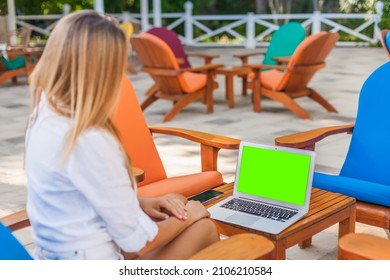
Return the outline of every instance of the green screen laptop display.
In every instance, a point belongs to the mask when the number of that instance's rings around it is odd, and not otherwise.
[[[238,176],[237,189],[239,192],[262,197],[281,201],[298,205],[304,205],[309,174],[311,157],[308,155],[257,147],[244,146],[242,151],[241,160],[241,164]]]

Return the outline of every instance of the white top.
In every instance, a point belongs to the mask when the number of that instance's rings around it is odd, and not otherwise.
[[[28,128],[26,139],[26,152],[25,165],[28,182],[28,193],[27,210],[31,223],[36,244],[40,247],[53,252],[60,252],[89,249],[113,241],[126,252],[136,252],[143,248],[147,242],[153,240],[157,233],[158,227],[141,209],[127,172],[124,158],[116,141],[110,134],[100,129],[89,129],[80,136],[74,149],[68,159],[64,162],[65,138],[72,124],[70,119],[57,114],[45,103],[44,94],[39,107],[37,120]]]

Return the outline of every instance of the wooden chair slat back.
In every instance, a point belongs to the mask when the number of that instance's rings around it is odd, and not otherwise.
[[[327,32],[320,32],[306,38],[297,48],[287,66],[287,69],[283,77],[276,90],[280,91],[293,92],[302,91],[306,89],[308,84],[314,75],[321,67],[312,67],[318,65],[324,65],[325,60],[329,53],[334,48],[339,36],[337,33]],[[308,71],[294,71],[295,68],[305,68],[306,65]]]
[[[147,33],[143,33],[135,37],[131,38],[131,43],[140,60],[145,67],[159,69],[161,70],[162,75],[150,74],[160,91],[167,94],[178,94],[182,93],[182,88],[180,80],[180,75],[174,76],[163,76],[163,70],[178,70],[180,69],[176,60],[170,48],[165,42],[153,35]]]

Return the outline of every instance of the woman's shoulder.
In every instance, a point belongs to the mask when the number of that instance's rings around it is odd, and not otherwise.
[[[79,138],[77,141],[77,146],[80,146],[93,148],[101,150],[104,149],[118,149],[119,147],[119,143],[112,134],[105,129],[104,128],[96,127],[91,127],[87,129],[79,136]]]

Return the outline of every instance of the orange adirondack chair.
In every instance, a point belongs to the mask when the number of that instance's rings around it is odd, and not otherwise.
[[[131,43],[143,65],[142,71],[149,73],[155,82],[155,90],[151,90],[145,101],[141,105],[142,110],[144,110],[155,101],[159,99],[169,100],[173,102],[173,107],[165,116],[163,120],[165,122],[170,120],[178,113],[195,100],[202,98],[207,105],[207,113],[213,112],[213,89],[217,86],[214,80],[213,70],[221,66],[216,64],[209,64],[196,68],[180,69],[176,59],[172,51],[166,43],[157,37],[148,33],[144,33],[131,38]],[[204,74],[198,72],[206,72]]]
[[[188,259],[193,260],[260,260],[273,259],[274,257],[275,246],[271,241],[264,237],[259,235],[248,233],[242,233],[214,243],[205,248]],[[0,246],[3,250],[0,250],[0,260],[32,260],[31,256],[19,241],[14,237],[13,232],[30,226],[30,222],[25,209],[2,218],[0,219]]]
[[[189,60],[189,56],[203,58],[205,64],[209,64],[214,58],[218,58],[220,55],[214,55],[198,53],[187,53],[184,49],[183,45],[182,45],[178,35],[174,31],[170,30],[165,27],[154,27],[147,31],[147,33],[151,34],[161,39],[166,42],[173,52],[175,56],[180,68],[191,68],[192,66]]]
[[[206,189],[212,188],[223,184],[223,179],[221,173],[217,171],[217,162],[218,152],[221,148],[230,149],[238,149],[239,144],[239,140],[231,138],[188,130],[175,128],[161,127],[148,127],[143,115],[133,88],[129,79],[125,76],[122,83],[122,90],[119,104],[111,118],[126,152],[131,159],[134,166],[141,169],[145,172],[145,179],[138,184],[139,188],[138,193],[145,196],[151,196],[162,195],[168,193],[179,193],[189,197]],[[189,175],[168,178],[152,137],[152,133],[159,133],[182,137],[200,144],[201,166],[202,172]]]
[[[390,260],[390,240],[386,239],[376,236],[368,234],[356,233],[350,233],[340,238],[338,246],[338,259],[345,260]]]
[[[324,32],[320,32],[306,38],[297,48],[286,66],[277,66],[257,64],[248,64],[253,70],[254,74],[252,80],[248,83],[248,87],[253,89],[253,108],[255,112],[260,112],[261,108],[261,96],[265,96],[281,103],[301,118],[310,118],[310,116],[294,99],[307,96],[320,104],[330,112],[337,112],[337,110],[316,91],[307,86],[316,72],[325,66],[325,59],[330,52],[334,47],[339,37],[338,33]],[[263,68],[272,70],[260,72]]]

